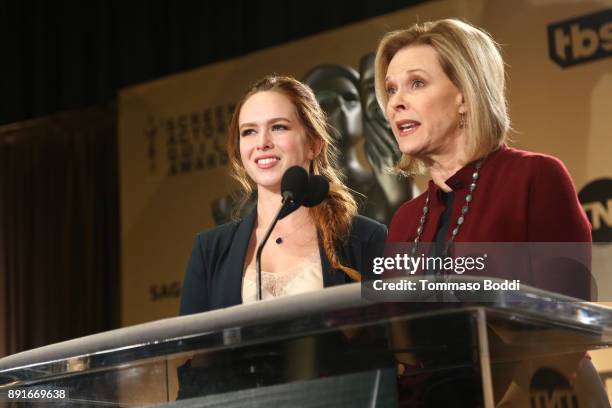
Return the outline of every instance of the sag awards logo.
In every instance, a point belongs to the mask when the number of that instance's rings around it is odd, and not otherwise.
[[[234,104],[229,104],[205,108],[191,112],[187,112],[167,117],[148,117],[144,131],[145,147],[150,175],[163,174],[170,176],[176,176],[197,171],[210,170],[228,165],[228,158],[225,150],[227,127],[234,109]]]
[[[592,237],[594,242],[612,242],[612,179],[605,178],[595,180],[583,187],[579,194],[579,199],[592,225]]]
[[[560,66],[564,68],[594,60],[605,58],[612,55],[612,8],[599,12],[551,24],[547,27],[550,58]]]

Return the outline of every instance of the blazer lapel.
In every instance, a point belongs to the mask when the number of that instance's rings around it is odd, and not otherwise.
[[[239,222],[233,240],[229,253],[227,277],[228,289],[228,306],[242,304],[242,282],[245,259],[248,246],[256,218],[256,206],[248,215]]]

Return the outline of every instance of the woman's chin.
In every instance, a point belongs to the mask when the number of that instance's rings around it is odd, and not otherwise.
[[[421,149],[416,146],[400,146],[400,150],[403,155],[409,156],[413,158],[421,158],[422,154],[422,149]]]
[[[270,180],[260,180],[258,183],[256,180],[258,191],[264,190],[269,193],[280,194],[280,179],[275,182]]]

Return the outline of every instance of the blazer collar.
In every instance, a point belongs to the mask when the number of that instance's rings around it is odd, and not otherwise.
[[[241,220],[237,223],[237,229],[230,249],[229,256],[228,287],[232,289],[227,291],[229,297],[228,303],[233,305],[242,304],[242,283],[246,254],[251,235],[255,224],[257,211],[256,213],[256,207],[248,213],[246,217]]]
[[[472,176],[475,171],[475,165],[478,160],[476,160],[459,169],[455,174],[444,182],[455,192],[459,191],[463,189],[467,190],[472,181]],[[436,198],[439,202],[443,202],[443,190],[432,181],[434,180],[430,180],[428,186],[432,199]],[[483,166],[491,167],[490,162],[494,162],[499,152],[503,152],[509,148],[503,144],[501,147],[487,155],[485,161],[483,162]]]

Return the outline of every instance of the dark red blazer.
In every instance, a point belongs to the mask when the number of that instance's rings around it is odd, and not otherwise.
[[[552,156],[524,151],[504,146],[488,156],[482,165],[477,187],[464,222],[455,240],[457,242],[591,242],[591,228],[585,213],[581,208],[574,186],[566,168],[560,160]],[[431,242],[434,238],[440,217],[446,208],[441,196],[442,190],[430,180],[428,191],[401,206],[395,214],[389,227],[388,242],[410,242],[414,240],[427,194],[430,195],[429,212],[421,238],[422,242]],[[530,269],[533,265],[516,265],[515,276],[525,278],[529,283],[551,290],[583,298],[588,298],[582,281],[579,288],[574,288],[576,282],[561,277],[561,271],[551,279],[550,274],[543,283],[541,277],[534,277]],[[455,193],[447,238],[450,237],[468,192],[475,166],[471,163],[454,174],[446,183]],[[590,271],[590,246],[587,267]],[[583,248],[588,245],[575,245]]]

